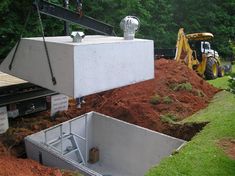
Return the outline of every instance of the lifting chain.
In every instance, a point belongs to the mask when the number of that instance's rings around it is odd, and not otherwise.
[[[43,41],[46,54],[49,67],[52,81],[53,85],[56,85],[56,80],[53,73],[51,64],[49,54],[47,45],[45,39],[44,30],[41,17],[39,9],[38,3],[36,3],[36,7],[38,16],[41,29]]]
[[[10,63],[8,68],[9,68],[10,71],[12,69],[12,65],[15,59],[16,54],[22,38],[23,36],[23,34],[26,29],[27,24],[30,16],[31,14],[32,9],[31,7],[29,11],[25,22],[21,32],[19,41],[17,42],[16,47],[14,51],[13,56]]]
[[[56,85],[57,81],[56,83],[56,78],[54,76],[52,68],[50,59],[47,45],[45,39],[44,29],[43,26],[41,17],[38,4],[38,0],[35,4],[36,4],[36,8],[39,21],[40,25],[40,27],[42,35],[44,47],[45,50],[48,63],[50,72],[53,85]],[[28,23],[29,18],[31,14],[32,8],[30,8],[29,12],[26,19],[23,29],[22,29],[19,41],[17,43],[16,47],[14,51],[13,56],[9,65],[9,70],[13,69],[12,68],[13,63],[15,59],[16,54],[19,46],[21,42],[21,40],[23,36],[23,34],[26,29],[26,27]]]

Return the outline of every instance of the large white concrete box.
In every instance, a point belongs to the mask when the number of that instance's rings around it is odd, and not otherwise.
[[[170,155],[184,144],[185,141],[156,132],[131,124],[118,120],[95,112],[91,112],[81,116],[29,136],[25,138],[25,142],[27,155],[30,158],[40,162],[45,165],[67,169],[77,170],[85,175],[94,176],[143,176],[152,166],[156,166],[161,160],[161,159]],[[89,150],[95,147],[95,148],[99,149],[99,159],[94,163],[89,163]]]
[[[125,40],[121,37],[99,36],[86,36],[81,43],[73,43],[71,38],[67,35],[62,37],[47,37],[45,38],[47,45],[52,68],[57,84],[53,85],[46,54],[43,42],[41,37],[35,38],[23,38],[17,50],[11,71],[8,68],[13,56],[15,48],[14,47],[7,57],[0,66],[0,70],[7,73],[48,89],[56,91],[72,97],[79,97],[127,85],[154,78],[154,58],[153,41],[143,39]]]

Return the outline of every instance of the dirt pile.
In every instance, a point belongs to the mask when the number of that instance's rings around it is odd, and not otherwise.
[[[71,99],[69,110],[59,114],[55,121],[50,120],[48,112],[41,113],[33,117],[14,120],[11,126],[18,129],[26,128],[26,134],[33,133],[90,111],[95,111],[132,123],[157,131],[187,140],[191,138],[183,135],[185,134],[174,132],[177,128],[169,122],[175,122],[181,120],[197,111],[206,107],[213,95],[220,91],[209,84],[186,66],[171,60],[160,59],[160,60],[155,61],[155,79],[128,86],[100,93],[85,97],[86,102],[81,109],[77,109],[75,101]],[[198,131],[202,128],[204,124],[199,125],[188,124],[180,127],[181,131]],[[18,132],[17,134],[23,134],[23,132]]]
[[[0,157],[0,175],[7,176],[11,176],[15,175],[20,176],[43,176],[41,175],[50,176],[62,176],[62,174],[59,169],[54,169],[43,166],[36,162],[31,160],[19,159],[12,157],[2,157],[4,156]]]
[[[176,121],[184,119],[186,117],[207,106],[210,100],[219,90],[213,87],[191,70],[184,65],[171,60],[160,59],[160,60],[155,61],[155,79],[125,87],[90,96],[86,98],[87,103],[84,111],[92,110],[103,113],[128,122],[132,123],[157,131],[169,134],[185,139],[185,137],[173,133],[171,127],[168,122],[167,119]],[[194,128],[193,124],[185,128]]]
[[[235,139],[223,139],[218,142],[219,147],[221,147],[226,154],[232,159],[235,160]]]

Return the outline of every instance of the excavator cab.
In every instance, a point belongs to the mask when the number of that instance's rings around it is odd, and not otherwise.
[[[201,64],[202,60],[202,55],[203,51],[202,46],[202,42],[200,41],[196,41],[192,40],[190,41],[189,39],[189,43],[191,50],[192,48],[193,54],[193,58],[196,58]]]
[[[189,42],[189,44],[192,50],[197,53],[196,57],[199,62],[202,62],[202,54],[210,53],[208,52],[211,51],[211,47],[209,42],[208,41],[214,38],[213,34],[209,33],[194,33],[192,34],[187,34],[186,36]]]

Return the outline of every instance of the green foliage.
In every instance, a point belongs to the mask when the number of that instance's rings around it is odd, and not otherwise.
[[[171,97],[167,96],[166,96],[164,97],[163,98],[163,103],[168,104],[169,104],[173,103],[173,99]]]
[[[63,176],[85,176],[81,174],[77,171],[70,171],[62,169],[60,170]]]
[[[230,77],[229,82],[229,87],[230,87],[229,91],[233,93],[235,93],[235,74],[233,74],[233,77]]]
[[[162,122],[169,123],[175,123],[177,119],[177,117],[175,115],[171,114],[164,114],[166,115],[161,115],[160,118]]]
[[[158,94],[154,94],[156,95],[152,96],[149,102],[154,105],[156,105],[160,103],[161,102],[161,98]]]
[[[235,32],[235,2],[230,0],[217,0],[213,1],[209,0],[198,0],[196,4],[194,0],[173,0],[174,8],[175,21],[179,27],[184,27],[186,32],[187,33],[200,32],[204,32],[204,31],[213,33],[215,37],[213,41],[213,48],[219,52],[219,54],[225,58],[229,57],[231,58],[232,53],[232,49],[229,43],[230,40],[234,42]]]
[[[137,34],[137,37],[150,39],[154,40],[156,48],[175,48],[177,34],[179,27],[184,27],[186,33],[207,31],[213,33],[215,37],[213,46],[224,58],[228,57],[231,58],[234,53],[235,29],[235,2],[230,0],[217,0],[213,1],[207,0],[198,0],[196,4],[194,0],[150,0],[146,1],[138,0],[100,0],[96,1],[92,0],[86,0],[83,4],[83,8],[85,15],[87,15],[110,24],[114,26],[116,32],[120,37],[122,33],[119,26],[121,19],[128,15],[133,15],[138,17],[141,22],[141,27]],[[5,57],[8,52],[15,44],[18,39],[23,28],[23,25],[32,1],[24,0],[21,1],[5,0],[0,3],[0,22],[1,26],[0,31],[0,59]],[[63,22],[53,18],[42,15],[46,35],[63,35]],[[41,32],[38,23],[37,16],[35,12],[31,16],[26,32],[24,34],[25,37],[40,36]],[[71,5],[69,9],[74,10],[75,1],[70,1]],[[62,1],[56,0],[51,0],[49,1],[58,4],[62,4]],[[76,30],[81,28],[77,25],[73,25],[71,29]],[[93,34],[95,33],[89,30],[85,30],[85,34]]]
[[[197,89],[193,91],[194,94],[199,97],[205,97],[206,96],[204,92],[201,90]]]
[[[41,36],[41,32],[37,15],[34,10],[29,19],[28,24],[25,30],[24,29],[24,24],[28,15],[29,10],[31,6],[32,1],[24,0],[20,1],[6,0],[6,1],[0,3],[0,22],[1,26],[0,31],[0,59],[3,59],[7,54],[10,50],[16,43],[19,39],[22,32],[23,30],[23,37]],[[43,24],[45,29],[45,34],[46,36],[57,35],[62,35],[63,33],[63,27],[62,22],[51,17],[48,17],[44,15],[42,15]]]
[[[191,83],[187,82],[186,83],[172,84],[171,87],[174,91],[182,91],[180,90],[188,91],[192,91],[193,87],[192,87]]]
[[[149,102],[154,105],[156,105],[160,103],[161,103],[161,101],[166,104],[170,104],[173,103],[173,99],[172,98],[168,96],[162,97],[160,95],[156,94],[155,95],[151,97]]]

